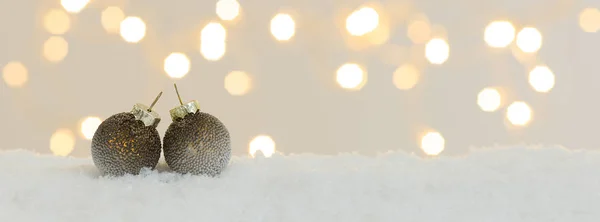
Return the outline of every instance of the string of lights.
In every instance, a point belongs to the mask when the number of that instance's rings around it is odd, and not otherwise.
[[[443,65],[450,57],[454,49],[448,42],[448,35],[443,26],[433,24],[425,14],[414,13],[406,22],[407,36],[416,47],[409,50],[420,50],[419,57],[398,66],[393,73],[391,80],[398,90],[409,90],[420,83],[423,65],[419,61],[425,59],[430,65],[437,66]],[[498,20],[489,22],[482,34],[484,41],[492,49],[511,49],[514,56],[518,59],[523,59],[536,53],[543,47],[543,34],[533,26],[516,27],[510,20]],[[71,17],[84,10],[90,1],[86,0],[61,0],[62,9],[49,9],[43,17],[43,27],[51,36],[43,44],[42,55],[48,62],[59,63],[69,55],[69,43],[61,36],[70,31],[72,24]],[[389,18],[375,7],[361,6],[346,15],[345,23],[346,37],[350,48],[359,50],[369,44],[378,45],[386,42],[389,37]],[[533,110],[526,101],[505,101],[502,86],[490,86],[482,89],[477,95],[475,101],[483,112],[496,112],[506,103],[506,118],[513,126],[520,127],[528,126],[533,117]],[[108,6],[99,15],[103,29],[109,34],[118,34],[127,44],[137,44],[145,39],[147,28],[146,21],[141,17],[127,15],[119,6]],[[199,52],[206,61],[218,61],[227,53],[227,29],[219,22],[209,22],[199,32]],[[364,66],[354,62],[340,64],[335,74],[335,80],[340,87],[349,91],[358,91],[366,84],[368,75]],[[290,42],[297,33],[296,20],[292,14],[278,13],[270,20],[269,29],[274,40],[284,44]],[[555,74],[547,64],[535,64],[528,72],[528,83],[536,93],[549,93],[555,86]],[[165,56],[163,63],[164,72],[172,79],[183,79],[192,69],[189,54],[175,51]],[[2,69],[2,76],[6,85],[13,88],[25,87],[30,77],[25,63],[15,60],[6,63]],[[252,78],[246,71],[234,70],[224,77],[224,87],[231,96],[244,96],[252,90]],[[50,140],[50,149],[55,155],[66,156],[73,151],[75,144],[75,133],[70,129],[62,128],[55,131]],[[232,21],[238,19],[243,7],[235,0],[218,0],[215,5],[215,13],[221,21]],[[579,13],[578,24],[583,32],[594,33],[600,31],[600,10],[593,8],[586,8]],[[421,147],[427,155],[437,155],[444,150],[445,140],[440,132],[433,130],[421,136]],[[275,152],[275,142],[269,135],[258,135],[249,142],[249,154],[253,157],[259,150],[267,157]],[[80,131],[85,139],[91,139],[97,127],[102,121],[100,117],[89,116],[81,120]]]

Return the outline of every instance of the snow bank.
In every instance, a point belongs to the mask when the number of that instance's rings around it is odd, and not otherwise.
[[[570,151],[559,148],[532,149],[518,148],[507,148],[475,151],[466,156],[425,159],[402,153],[389,153],[375,158],[349,154],[334,156],[301,155],[281,156],[265,159],[234,158],[230,168],[218,179],[179,175],[169,172],[163,164],[160,169],[137,176],[118,178],[99,177],[90,159],[80,159],[42,156],[26,151],[0,152],[0,221],[100,221],[104,222],[133,221],[172,221],[176,222],[193,221],[215,222],[220,221],[275,221],[279,222],[306,221],[346,222],[355,221],[375,222],[379,221],[478,222],[562,221],[567,222],[600,221],[600,151]]]

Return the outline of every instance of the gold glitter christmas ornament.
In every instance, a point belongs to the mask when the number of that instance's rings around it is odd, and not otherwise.
[[[229,132],[223,123],[213,115],[200,111],[200,106],[198,102],[194,100],[184,104],[181,99],[176,84],[175,89],[181,105],[169,111],[173,121],[168,128],[163,139],[163,149],[165,160],[171,169],[179,173],[186,174],[213,176],[219,176],[228,165],[231,158],[231,144]]]
[[[133,109],[129,112],[118,113],[108,118],[101,123],[95,133],[92,139],[91,151],[94,164],[102,174],[114,176],[119,176],[127,174],[137,175],[141,169],[146,168],[154,169],[158,163],[161,152],[161,143],[160,136],[156,128],[161,120],[160,116],[152,109],[162,94],[162,91],[156,98],[150,107],[139,103],[134,105]]]

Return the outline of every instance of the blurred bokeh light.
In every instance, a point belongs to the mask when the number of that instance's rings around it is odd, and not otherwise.
[[[371,32],[377,28],[379,24],[379,15],[376,10],[370,7],[361,7],[353,12],[347,17],[346,22],[346,29],[351,35],[356,36],[362,36],[366,34]]]
[[[102,122],[102,121],[99,117],[89,116],[91,117],[87,117],[81,122],[80,127],[80,131],[82,135],[85,139],[90,140],[92,139],[97,129]]]
[[[357,64],[351,63],[346,63],[339,67],[336,73],[336,81],[342,88],[350,90],[358,90],[362,88],[365,84],[367,79],[367,75],[365,71]]]
[[[10,87],[19,88],[23,86],[27,83],[29,75],[28,72],[27,68],[20,62],[16,61],[11,61],[6,64],[2,69],[4,82]]]
[[[519,2],[499,1],[491,8],[448,4],[438,7],[413,1],[376,1],[317,4],[299,1],[274,7],[257,4],[241,5],[239,0],[216,0],[200,9],[187,3],[174,4],[128,1],[53,0],[31,6],[7,7],[9,11],[28,7],[35,12],[19,11],[6,17],[4,25],[10,30],[4,37],[4,58],[0,62],[4,116],[22,115],[5,121],[5,131],[23,136],[6,139],[6,149],[15,147],[27,140],[33,148],[46,149],[48,136],[61,125],[73,127],[57,130],[51,140],[51,151],[60,155],[79,155],[87,152],[72,152],[76,137],[91,138],[101,119],[90,115],[89,104],[70,108],[68,113],[52,111],[47,121],[38,121],[29,106],[51,103],[55,110],[61,99],[76,100],[77,95],[66,91],[82,92],[82,84],[72,84],[85,78],[93,82],[85,92],[86,97],[110,96],[111,103],[128,102],[116,91],[101,90],[102,86],[123,84],[137,92],[145,92],[175,79],[186,78],[188,82],[205,85],[189,89],[221,92],[205,96],[207,103],[222,104],[221,110],[233,110],[241,104],[220,103],[235,95],[237,103],[257,104],[257,99],[276,101],[282,110],[258,105],[247,112],[259,122],[269,122],[264,130],[272,132],[285,128],[291,136],[312,129],[301,120],[293,119],[285,123],[268,120],[285,118],[294,105],[315,108],[315,121],[323,122],[320,109],[347,112],[353,116],[369,116],[369,123],[401,122],[405,115],[415,120],[377,129],[407,135],[416,133],[414,126],[426,122],[443,130],[453,126],[459,121],[477,132],[467,132],[469,138],[446,134],[454,149],[443,151],[449,155],[465,151],[468,145],[480,146],[495,142],[512,142],[514,135],[496,124],[502,120],[508,126],[526,126],[534,120],[548,128],[522,131],[523,141],[547,137],[550,142],[579,146],[598,147],[598,141],[589,139],[585,132],[593,131],[594,108],[584,97],[595,92],[593,72],[597,67],[598,44],[592,41],[600,29],[600,12],[597,5],[557,0],[538,5],[523,5]],[[349,128],[334,118],[328,124],[336,129],[315,129],[315,135],[324,135],[327,130],[338,132],[315,138],[315,143],[324,144],[348,143],[322,152],[350,151],[373,152],[373,148],[398,142],[398,147],[418,146],[416,140],[421,139],[421,148],[429,155],[437,155],[445,149],[445,138],[434,130],[402,141],[368,135]],[[274,143],[269,136],[261,135],[252,140],[248,151],[243,147],[233,151],[239,153],[274,153]],[[244,144],[256,133],[246,127],[256,123],[234,126],[238,112],[224,112],[223,116],[240,136],[232,142]],[[277,143],[299,145],[286,147],[285,152],[317,152],[305,139],[280,137]],[[582,136],[565,136],[561,129],[569,129],[569,122],[589,123],[581,128]],[[109,106],[95,106],[94,115],[105,116],[115,111]],[[347,109],[348,102],[367,102],[372,109]],[[392,101],[382,100],[387,95],[385,90],[403,90],[391,96]],[[535,13],[525,10],[514,10],[516,6],[540,9]],[[40,132],[42,139],[28,138],[28,132]],[[562,121],[560,116],[578,116],[577,120]],[[120,47],[145,40],[147,43],[134,47]],[[457,110],[442,109],[451,102]],[[72,117],[87,117],[74,124]],[[559,2],[565,7],[547,8]],[[489,118],[474,122],[473,116]],[[142,84],[127,84],[123,81],[138,81]],[[323,101],[328,101],[328,107],[318,107]],[[20,124],[26,117],[32,120],[26,124]],[[192,62],[195,70],[203,75],[193,75]],[[448,64],[451,45],[453,58]],[[368,143],[380,143],[369,147],[362,146]],[[448,96],[461,99],[447,101]],[[309,95],[319,95],[318,101]],[[294,123],[293,129],[284,127]],[[448,18],[447,11],[455,12]],[[18,5],[25,1],[12,1]]]
[[[429,41],[426,45],[425,50],[425,56],[430,63],[433,64],[439,65],[444,63],[449,57],[449,46],[445,39],[438,38],[434,38]]]
[[[536,53],[529,53],[523,52],[516,44],[510,46],[511,53],[516,60],[524,66],[527,67],[532,67],[538,64],[539,58]]]
[[[445,140],[443,136],[438,132],[427,132],[421,139],[421,148],[424,152],[426,154],[431,156],[435,156],[440,154],[445,148]]]
[[[67,55],[69,50],[69,45],[68,43],[63,37],[59,36],[52,36],[44,42],[43,49],[43,54],[45,58],[49,61],[54,63],[62,61]]]
[[[57,156],[66,156],[70,154],[74,149],[76,140],[75,141],[75,136],[73,132],[70,130],[65,128],[61,128],[56,131],[55,132],[51,137],[50,142],[50,149],[53,154]]]
[[[600,10],[596,8],[587,8],[583,10],[582,10],[580,14],[579,15],[579,25],[584,32],[588,32],[593,33],[598,32],[600,29]]]
[[[240,5],[238,1],[236,0],[219,0],[216,4],[216,13],[220,19],[227,21],[229,21],[233,20],[239,15],[240,11]]]
[[[125,15],[123,11],[118,7],[114,6],[110,6],[103,10],[101,14],[101,23],[104,29],[109,33],[115,33],[113,34],[119,33],[121,22],[125,19]]]
[[[224,88],[226,89],[228,93],[235,96],[239,96],[247,94],[251,89],[252,83],[251,78],[246,72],[240,71],[233,71],[228,74],[227,75],[224,80]]]
[[[430,40],[432,32],[432,28],[430,23],[428,19],[425,15],[420,15],[413,17],[409,22],[409,23],[407,27],[407,35],[412,42],[416,44],[423,44]]]
[[[491,47],[496,48],[501,48],[506,47],[511,44],[514,40],[516,31],[512,23],[508,21],[494,21],[489,24],[485,29],[484,34],[484,39],[487,44]]]
[[[532,111],[529,105],[526,103],[522,101],[518,101],[511,103],[508,107],[506,112],[506,116],[510,123],[516,126],[524,126],[528,124],[531,120],[532,116]]]
[[[189,73],[190,69],[191,63],[189,59],[185,54],[177,52],[174,52],[167,56],[164,60],[164,70],[171,78],[178,79],[182,78]]]
[[[90,1],[91,0],[61,0],[61,4],[66,11],[70,13],[74,13],[74,14],[78,13],[86,7]]]
[[[555,84],[555,77],[553,72],[546,66],[536,66],[535,68],[530,71],[528,81],[529,79],[529,83],[534,90],[538,92],[545,93],[549,92],[554,86]]]
[[[145,37],[146,33],[146,25],[144,21],[140,18],[139,17],[129,16],[131,17],[127,17],[121,21],[120,26],[120,33],[122,37],[126,42],[133,43],[137,43],[143,39]]]
[[[489,88],[485,88],[481,91],[479,93],[477,97],[477,103],[478,105],[481,109],[482,110],[486,112],[493,112],[497,110],[501,105],[502,99],[500,92],[497,89],[488,87]]]
[[[259,135],[252,139],[250,143],[249,144],[249,154],[253,157],[257,156],[257,152],[261,152],[264,157],[271,157],[275,152],[275,150],[276,146],[274,141],[270,136],[264,135]]]
[[[393,76],[393,82],[395,86],[399,89],[403,90],[407,90],[412,88],[418,83],[420,74],[419,73],[419,69],[415,66],[411,64],[406,64],[399,67],[394,71]]]
[[[432,37],[446,40],[448,39],[448,30],[443,25],[437,24],[432,24],[431,31],[432,29]]]
[[[279,41],[287,41],[291,39],[295,34],[295,23],[292,17],[288,14],[284,14],[280,13],[273,17],[270,23],[270,29],[271,33],[274,37],[276,39]]]
[[[70,28],[71,24],[71,22],[70,18],[68,14],[62,10],[58,9],[51,9],[45,14],[43,23],[44,27],[50,34],[59,35],[65,34]]]
[[[519,48],[522,51],[526,53],[532,53],[536,52],[541,48],[542,44],[542,36],[540,32],[535,28],[531,27],[525,27],[518,33],[516,39],[516,43]]]
[[[227,36],[227,32],[223,25],[219,24],[221,23],[212,22],[210,23],[209,23],[202,29],[201,34],[201,40],[209,42],[221,42],[225,41]]]
[[[211,22],[204,27],[201,31],[200,36],[200,51],[203,57],[207,60],[212,61],[216,61],[221,59],[224,55],[226,51],[226,44],[227,32],[225,28],[219,23]]]

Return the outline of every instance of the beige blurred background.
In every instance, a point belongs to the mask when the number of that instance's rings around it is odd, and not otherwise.
[[[162,136],[171,122],[168,111],[179,104],[172,85],[177,82],[184,101],[199,100],[203,110],[220,118],[231,131],[235,155],[247,155],[250,150],[263,150],[268,156],[274,149],[284,154],[301,153],[334,154],[344,152],[374,153],[398,150],[424,155],[458,155],[467,153],[471,147],[522,144],[556,144],[576,149],[597,149],[600,145],[597,135],[600,109],[596,97],[600,92],[598,70],[600,50],[600,3],[596,1],[553,0],[453,1],[268,0],[174,1],[142,0],[46,0],[3,1],[1,6],[0,65],[3,74],[0,89],[0,149],[29,149],[40,153],[83,157],[90,155],[90,138],[99,122],[95,119],[85,121],[87,117],[106,118],[116,113],[129,111],[136,102],[149,105],[160,90],[165,92],[155,108],[164,117],[158,129]]]

